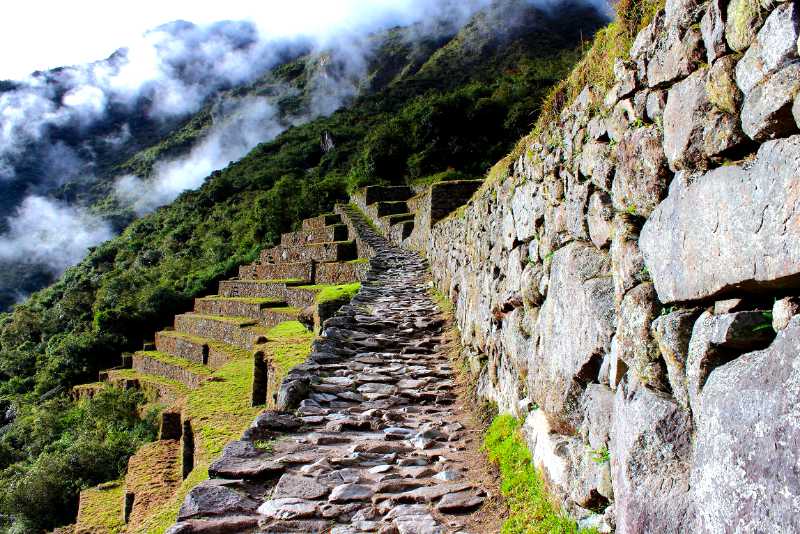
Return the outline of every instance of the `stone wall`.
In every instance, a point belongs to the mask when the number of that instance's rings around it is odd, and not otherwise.
[[[479,393],[522,419],[532,455],[567,511],[604,532],[641,533],[800,532],[800,413],[797,408],[800,379],[800,139],[800,59],[798,55],[798,5],[793,2],[671,0],[635,41],[628,58],[615,64],[616,85],[605,95],[587,86],[558,121],[532,140],[502,179],[486,183],[466,207],[432,226],[418,224],[412,245],[427,252],[438,288],[452,299],[466,357],[478,374]]]

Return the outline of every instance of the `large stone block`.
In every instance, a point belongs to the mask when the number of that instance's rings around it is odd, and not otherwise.
[[[603,356],[609,349],[614,327],[613,285],[610,275],[610,262],[607,254],[586,243],[574,242],[557,251],[552,260],[548,296],[541,309],[538,324],[540,343],[529,365],[529,390],[534,398],[555,424],[563,424],[565,429],[577,427],[581,419],[578,401],[586,384],[596,379]]]
[[[690,488],[691,420],[690,415],[668,396],[639,387],[630,392],[630,385],[623,384],[617,389],[610,455],[618,534],[641,534],[645,533],[682,534],[693,532],[694,514]]]
[[[666,194],[670,176],[666,164],[667,162],[662,145],[660,133],[656,125],[632,130],[625,133],[617,148],[617,168],[612,188],[613,207],[619,211],[633,210],[642,217],[647,217],[663,198]]]
[[[724,166],[692,179],[680,172],[673,181],[668,197],[661,203],[643,227],[639,243],[660,299],[664,303],[705,299],[734,291],[754,291],[766,288],[800,287],[800,135],[791,138],[763,143],[752,166]]]
[[[795,98],[800,92],[800,61],[788,65],[779,71],[769,76],[753,88],[745,98],[741,112],[742,128],[749,137],[759,142],[774,138],[782,137],[797,132],[798,126],[794,118],[792,110]]]
[[[788,2],[774,10],[766,20],[763,27],[759,32],[755,40],[736,66],[736,78],[738,86],[745,94],[749,94],[755,86],[770,74],[774,73],[789,62],[797,58],[797,42],[800,35],[800,7],[796,6],[794,2]]]
[[[737,146],[745,139],[740,130],[738,118],[735,114],[725,112],[714,106],[707,91],[707,86],[714,87],[713,79],[709,85],[709,69],[700,69],[670,89],[663,117],[664,133],[664,150],[672,170],[698,168],[705,160],[721,154]]]
[[[800,412],[800,318],[795,317],[787,328],[779,333],[772,345],[766,349],[746,354],[713,371],[708,379],[701,395],[700,409],[695,413],[696,428],[693,467],[691,481],[698,512],[698,524],[695,532],[800,532]]]

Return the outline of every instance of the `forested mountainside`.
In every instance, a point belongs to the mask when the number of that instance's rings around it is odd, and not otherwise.
[[[68,522],[74,517],[78,489],[118,476],[128,455],[153,434],[153,424],[136,416],[141,399],[131,394],[112,394],[78,405],[64,396],[71,385],[95,379],[99,370],[116,365],[122,352],[135,349],[176,313],[188,309],[193,297],[208,291],[212,284],[254,257],[304,217],[327,211],[351,189],[365,184],[398,183],[480,176],[533,126],[540,103],[552,85],[566,75],[581,54],[581,44],[605,21],[605,15],[584,4],[563,3],[557,11],[543,11],[522,0],[501,0],[478,14],[454,35],[419,41],[406,39],[407,29],[397,28],[381,36],[358,92],[340,110],[292,127],[290,118],[308,114],[311,84],[324,83],[315,73],[333,76],[336,65],[324,56],[297,55],[251,83],[222,90],[226,98],[242,98],[250,94],[274,94],[280,112],[290,127],[272,141],[259,145],[243,158],[210,175],[199,189],[181,194],[175,201],[132,222],[136,207],[120,206],[102,179],[81,191],[94,212],[116,220],[122,234],[92,249],[87,257],[52,284],[0,317],[0,390],[4,411],[0,441],[0,513],[16,516],[16,527],[36,531]],[[220,101],[216,99],[195,116],[182,119],[163,135],[145,136],[126,153],[104,163],[116,173],[124,169],[147,177],[158,155],[190,150],[194,140],[202,138]]]

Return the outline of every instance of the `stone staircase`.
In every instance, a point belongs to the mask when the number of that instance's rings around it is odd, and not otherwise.
[[[362,210],[365,214],[382,233],[390,237],[391,242],[402,241],[413,233],[415,216],[409,205],[409,201],[415,194],[412,188],[407,186],[368,186],[358,191],[351,196],[352,202]]]
[[[219,282],[218,294],[195,299],[193,311],[175,316],[173,327],[157,332],[152,342],[133,354],[124,356],[122,366],[102,372],[99,382],[77,386],[73,392],[75,397],[92,396],[107,383],[127,389],[138,389],[144,392],[149,401],[168,406],[162,413],[159,439],[138,451],[130,460],[129,467],[166,473],[155,486],[158,492],[136,487],[138,478],[134,474],[126,478],[124,489],[124,509],[121,513],[126,519],[146,517],[148,507],[159,500],[158,495],[176,492],[182,478],[172,476],[176,471],[186,477],[193,468],[195,446],[191,418],[185,414],[182,407],[187,394],[209,381],[220,380],[214,373],[233,361],[252,361],[253,373],[250,403],[254,406],[268,403],[278,385],[271,375],[274,369],[269,350],[271,328],[289,321],[298,321],[318,331],[321,324],[351,298],[347,292],[340,294],[336,290],[364,279],[370,267],[366,251],[350,236],[352,225],[347,217],[347,210],[339,214],[327,214],[303,221],[301,230],[283,234],[279,245],[262,252],[256,262],[240,267],[238,277]],[[321,297],[332,289],[334,297]]]

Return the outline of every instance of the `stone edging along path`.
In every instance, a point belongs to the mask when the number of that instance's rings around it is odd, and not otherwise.
[[[419,256],[395,247],[373,231],[356,210],[341,206],[339,210],[374,252],[371,271],[355,298],[325,323],[323,336],[315,341],[308,361],[292,370],[279,389],[278,410],[260,414],[239,441],[231,442],[209,469],[210,478],[190,491],[169,534],[247,532],[272,533],[335,533],[428,534],[465,533],[488,495],[488,480],[475,481],[468,467],[479,441],[471,438],[456,401],[454,368],[442,345],[445,323],[427,292],[427,265]]]

